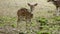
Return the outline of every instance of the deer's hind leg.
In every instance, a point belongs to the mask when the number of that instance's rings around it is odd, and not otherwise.
[[[23,16],[19,16],[17,22],[23,21],[24,16],[23,18]]]
[[[17,22],[17,27],[18,29],[19,25],[23,19],[23,17],[21,16],[19,16]]]
[[[23,32],[22,29],[23,19],[24,17],[23,16],[19,16],[17,20],[17,29],[19,32]]]

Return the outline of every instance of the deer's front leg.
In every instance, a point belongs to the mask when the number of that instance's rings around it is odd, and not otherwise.
[[[26,24],[26,30],[28,34],[30,33],[31,34],[32,32],[32,24],[31,26],[32,22],[31,24],[31,19],[27,19]]]

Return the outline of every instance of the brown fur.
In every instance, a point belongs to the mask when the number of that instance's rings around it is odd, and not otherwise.
[[[26,21],[29,20],[31,21],[32,17],[33,19],[33,14],[31,13],[33,10],[36,5],[37,7],[37,3],[33,5],[32,5],[28,3],[29,8],[30,6],[30,12],[28,9],[24,8],[19,9],[17,13],[18,19],[17,21],[20,21],[23,17]]]
[[[18,21],[20,16],[26,19],[30,19],[33,18],[33,14],[28,11],[28,9],[24,8],[20,8],[22,9],[18,10],[17,14],[18,18]]]

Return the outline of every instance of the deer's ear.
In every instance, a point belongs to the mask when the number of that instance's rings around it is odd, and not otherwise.
[[[38,4],[37,3],[33,6],[37,6]]]
[[[28,5],[29,6],[30,6],[29,2]]]

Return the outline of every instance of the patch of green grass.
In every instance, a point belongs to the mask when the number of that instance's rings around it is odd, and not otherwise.
[[[54,19],[56,21],[60,21],[60,16],[55,16],[57,17],[51,18]]]
[[[41,31],[37,32],[37,34],[51,34],[48,32],[39,32]]]
[[[11,23],[15,28],[16,24],[14,23],[16,20],[16,18],[14,17],[2,16],[0,18],[0,26],[3,26]]]
[[[50,34],[47,32],[42,32],[44,33],[40,33],[43,34]]]
[[[31,25],[34,26],[37,24],[33,22],[32,23]]]
[[[14,22],[11,26],[14,28],[17,27],[17,26]]]
[[[41,32],[37,32],[37,34],[41,34]]]
[[[45,25],[48,21],[47,19],[42,17],[43,18],[40,17],[38,18],[37,19],[39,23],[40,21],[41,25]]]

